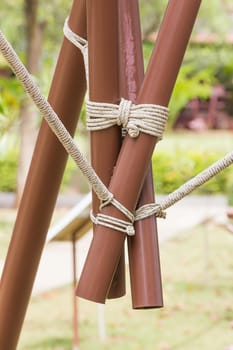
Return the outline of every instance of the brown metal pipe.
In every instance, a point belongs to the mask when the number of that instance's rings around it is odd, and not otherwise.
[[[118,1],[119,5],[119,41],[120,51],[119,49],[120,65],[119,71],[120,77],[120,91],[121,97],[128,99],[135,103],[144,77],[144,66],[142,46],[140,22],[139,13],[138,0],[129,0],[127,1],[121,0]]]
[[[100,102],[119,103],[118,50],[118,31],[117,0],[112,1],[106,0],[97,1],[87,1],[87,15],[89,59],[89,93],[91,101]],[[118,125],[104,130],[96,131],[91,131],[91,163],[96,172],[106,186],[108,186],[110,182],[115,164],[121,147],[121,131]],[[123,251],[113,280],[108,295],[109,298],[116,298],[125,295],[125,270],[124,251]],[[99,211],[100,202],[95,193],[93,193],[93,213],[96,215]],[[94,227],[94,235],[95,233],[95,225]]]
[[[162,284],[160,262],[158,238],[156,218],[155,216],[149,216],[151,217],[135,222],[135,237],[128,237],[128,246],[129,258],[130,276],[132,296],[132,304],[134,309],[158,308],[163,306],[163,301]],[[155,202],[152,169],[150,165],[139,200],[138,207],[146,204]]]
[[[170,98],[192,29],[197,15],[201,0],[170,0],[159,33],[155,48],[152,55],[143,84],[136,103],[149,103],[167,106]],[[83,271],[78,285],[77,294],[81,297],[97,302],[104,303],[115,270],[124,244],[125,235],[114,230],[99,225],[92,241]],[[133,139],[128,136],[125,139],[119,155],[109,189],[115,196],[115,198],[131,211],[135,210],[150,161],[157,139],[142,132],[137,139]],[[124,219],[124,215],[111,205],[104,208],[103,213],[115,217]]]
[[[157,228],[155,215],[135,223],[135,236],[127,238],[128,243],[129,265],[133,308],[157,308],[163,306],[162,288],[159,253]],[[120,52],[120,88],[122,97],[129,99],[135,103],[140,88],[143,81],[144,73],[143,55],[142,46],[138,0],[119,0],[119,30]],[[155,202],[152,169],[150,167],[143,186],[138,205],[139,207],[145,204]]]
[[[63,148],[45,122],[42,122],[33,157],[16,221],[11,242],[9,248],[2,277],[0,289],[0,349],[11,350],[16,348],[19,336],[24,319],[31,292],[51,218],[54,208],[60,184],[67,159],[67,155]],[[64,39],[60,53],[49,96],[49,101],[71,134],[74,134],[78,118],[81,108],[86,88],[84,67],[82,53],[68,41]],[[71,11],[69,23],[71,28],[81,36],[86,37],[86,5],[84,0],[75,0]]]

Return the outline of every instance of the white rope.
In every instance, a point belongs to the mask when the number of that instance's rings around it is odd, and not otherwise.
[[[34,80],[22,63],[13,49],[1,31],[0,32],[0,50],[26,91],[31,97],[51,129],[57,137],[67,152],[73,159],[89,182],[102,203],[101,208],[111,203],[129,219],[129,222],[102,214],[98,214],[97,218],[93,218],[97,224],[103,225],[125,233],[130,235],[134,235],[133,226],[134,221],[143,219],[154,214],[159,217],[166,217],[163,211],[190,193],[195,189],[203,184],[233,163],[233,151],[229,153],[224,157],[187,182],[175,191],[170,194],[160,203],[155,203],[144,205],[136,211],[135,215],[126,208],[113,197],[113,195],[102,182],[86,159],[82,154],[67,130],[45,97],[43,96]],[[121,107],[125,110],[121,114],[119,123],[126,124],[130,123],[126,121],[128,112],[133,107],[127,100],[127,107]]]
[[[112,193],[105,186],[81,152],[71,136],[49,103],[43,95],[33,78],[29,73],[1,31],[0,32],[0,50],[26,91],[30,96],[42,114],[44,118],[65,149],[75,162],[89,182],[95,192],[102,203],[102,207],[110,203],[120,210],[130,221],[128,224],[129,226],[134,220],[134,215],[126,208],[114,198]]]
[[[0,30],[0,48],[2,53],[26,91],[30,96],[42,114],[44,118],[67,152],[73,159],[83,173],[88,179],[97,195],[101,201],[105,201],[112,197],[112,195],[96,174],[93,169],[78,148],[73,139],[49,103],[42,94],[34,80],[22,63],[11,46],[6,39]]]
[[[129,222],[134,222],[134,214],[130,211],[118,201],[115,199],[113,195],[111,196],[113,197],[109,196],[109,199],[105,201],[102,201],[101,205],[100,206],[100,210],[111,203],[113,205],[121,212],[131,221]]]
[[[127,130],[130,136],[134,138],[138,136],[140,132],[142,132],[162,139],[168,116],[168,108],[159,105],[147,104],[141,104],[135,105],[130,101],[122,98],[119,105],[108,103],[104,103],[87,101],[86,108],[86,112],[89,117],[87,121],[87,129],[93,131],[100,130],[111,127],[117,124]]]
[[[120,219],[107,215],[100,213],[98,213],[95,217],[91,211],[90,216],[90,217],[93,223],[97,225],[101,225],[107,227],[121,232],[130,236],[133,236],[135,233],[133,223]]]
[[[70,18],[66,18],[65,22],[64,23],[63,32],[66,38],[83,53],[87,47],[88,45],[88,44],[87,40],[83,38],[76,33],[73,32],[70,28],[68,23],[69,19]]]
[[[76,33],[73,32],[69,26],[68,22],[70,18],[66,18],[63,29],[64,36],[75,46],[80,50],[83,56],[84,63],[86,76],[87,86],[87,90],[89,90],[89,77],[88,58],[88,44],[87,40],[81,37]]]
[[[86,106],[86,112],[89,117],[87,121],[87,128],[92,131],[99,130],[110,127],[116,124],[123,127],[128,132],[131,137],[137,137],[140,131],[159,138],[161,139],[164,131],[168,116],[168,108],[162,106],[151,104],[142,104],[136,105],[129,101],[122,98],[119,106],[114,104],[87,101]],[[83,55],[86,74],[87,86],[89,91],[89,78],[88,55],[88,44],[87,40],[81,37],[76,33],[73,32],[69,26],[67,17],[64,24],[63,31],[66,38],[81,51]]]
[[[163,210],[160,203],[151,203],[150,204],[146,204],[137,209],[135,213],[135,221],[141,220],[153,215],[160,218],[166,218],[166,214]]]
[[[140,220],[154,214],[157,216],[164,215],[163,211],[171,206],[180,200],[199,187],[226,168],[230,166],[233,162],[233,151],[231,151],[222,158],[214,163],[210,166],[178,188],[178,189],[171,193],[160,203],[147,204],[138,209],[135,214],[135,221]]]

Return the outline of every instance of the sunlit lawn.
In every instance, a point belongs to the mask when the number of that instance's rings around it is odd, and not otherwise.
[[[97,309],[95,304],[83,300],[79,300],[80,318],[80,350],[98,349],[167,350],[173,349],[186,350],[224,350],[233,343],[233,235],[212,225],[202,225],[181,236],[161,246],[161,257],[163,276],[165,307],[160,310],[132,310],[129,295],[118,300],[108,301],[105,310],[107,338],[105,342],[101,342],[98,337],[97,316]],[[41,296],[32,299],[22,334],[19,350],[39,349],[44,350],[67,350],[72,348],[72,324],[71,320],[72,308],[71,291],[69,286],[64,288],[46,293]],[[207,236],[209,240],[209,253],[206,257],[205,244]]]
[[[165,307],[159,310],[132,311],[130,296],[113,301],[108,301],[105,309],[107,338],[105,342],[101,342],[98,337],[97,316],[96,305],[80,299],[80,348],[85,350],[94,349],[124,349],[168,350],[172,349],[185,350],[225,350],[229,345],[233,345],[233,235],[214,226],[203,225],[180,237],[163,245],[161,249]],[[50,350],[66,350],[71,349],[72,337],[72,304],[70,286],[46,293],[39,297],[33,298],[30,305],[20,341],[19,350]],[[233,138],[231,132],[210,132],[208,133],[179,133],[167,134],[157,147],[179,147],[183,148],[198,147],[205,151],[209,149],[221,149],[223,153],[231,150],[233,145]],[[10,238],[16,213],[10,210],[0,210],[0,259],[4,258]],[[209,237],[209,261],[204,251],[204,239],[206,233]]]

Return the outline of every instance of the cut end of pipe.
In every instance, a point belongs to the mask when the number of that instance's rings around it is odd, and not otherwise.
[[[154,293],[150,293],[145,289],[143,294],[141,290],[137,289],[136,292],[138,293],[135,293],[135,289],[132,290],[132,308],[135,309],[155,309],[162,308],[164,307],[162,291],[162,287],[158,291]]]
[[[101,304],[105,304],[106,300],[105,298],[99,296],[97,290],[93,288],[91,291],[90,288],[83,288],[82,285],[80,285],[78,284],[75,292],[76,296],[81,298],[84,299],[97,303]]]
[[[162,308],[165,306],[162,304],[160,305],[132,305],[132,308],[135,310],[152,309],[157,309]]]

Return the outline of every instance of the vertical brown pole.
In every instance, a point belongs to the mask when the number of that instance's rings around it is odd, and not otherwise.
[[[89,81],[90,89],[89,93],[91,101],[100,102],[119,103],[118,66],[118,31],[117,0],[101,0],[99,1],[87,1],[87,14],[89,61]],[[92,165],[98,175],[107,187],[110,182],[115,164],[121,147],[121,131],[118,125],[104,130],[91,132],[91,157]],[[109,291],[108,297],[113,298],[119,297],[125,294],[125,274],[124,253],[123,253]],[[94,192],[93,194],[93,211],[95,215],[98,213],[100,203]]]
[[[72,295],[73,301],[73,348],[71,349],[76,350],[79,348],[78,324],[78,311],[77,298],[75,294],[75,290],[77,282],[77,270],[76,251],[76,234],[74,233],[72,237],[72,249],[73,277]]]
[[[133,308],[146,308],[159,307],[163,306],[161,277],[158,240],[156,220],[155,215],[135,223],[135,236],[128,238],[128,247],[130,275]],[[144,74],[143,57],[138,4],[138,0],[119,0],[119,5],[120,59],[120,88],[124,98],[129,99],[135,103],[140,88],[143,80]],[[150,167],[143,187],[138,206],[141,206],[148,203],[152,203],[155,201],[152,171]]]
[[[154,215],[147,218],[136,222],[135,225],[135,237],[128,237],[128,243],[130,274],[133,308],[137,309],[152,308],[158,308],[163,306],[163,300],[162,287],[160,263],[159,249],[157,229],[156,219]],[[154,192],[152,170],[150,167],[144,183],[142,192],[140,196],[138,207],[155,201]]]
[[[149,66],[136,103],[145,103],[158,104],[167,107],[183,57],[197,14],[201,0],[170,0],[159,33]],[[112,229],[107,228],[99,225],[93,238],[83,271],[78,285],[77,294],[84,298],[103,303],[105,302],[106,296],[124,244],[125,235]],[[115,195],[115,198],[131,211],[134,211],[139,198],[140,191],[148,169],[153,151],[157,140],[155,137],[142,133],[135,140],[127,136],[124,140],[112,178],[108,189]],[[104,214],[124,219],[124,215],[111,205],[103,209]]]
[[[39,134],[17,217],[10,246],[8,252],[2,277],[0,291],[0,349],[11,350],[16,348],[38,266],[57,196],[67,158],[66,153],[45,122],[43,121]],[[49,101],[72,135],[75,130],[86,88],[83,58],[79,50],[64,38],[49,96]],[[75,0],[71,12],[69,23],[72,30],[85,37],[86,33],[86,5],[84,0]]]

